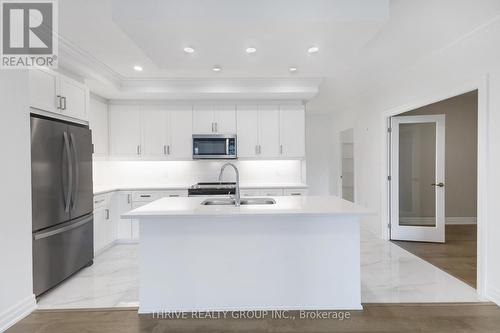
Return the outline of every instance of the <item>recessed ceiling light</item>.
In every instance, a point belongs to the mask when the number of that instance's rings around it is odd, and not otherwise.
[[[195,49],[194,51],[194,48],[190,47],[186,47],[182,50],[184,50],[184,52],[190,54],[190,53],[194,53]]]
[[[135,71],[139,71],[137,72],[143,71],[143,67],[138,65],[136,65],[133,67]]]
[[[212,70],[215,72],[219,72],[223,69],[218,65],[214,65],[216,66],[213,66]]]
[[[313,53],[317,53],[319,51],[319,47],[315,46],[311,46],[313,47],[308,48],[308,53],[313,54]]]
[[[297,72],[298,68],[293,66],[289,68],[289,72],[293,73]]]
[[[246,49],[246,53],[251,54],[256,52],[258,50],[254,47],[249,47]]]

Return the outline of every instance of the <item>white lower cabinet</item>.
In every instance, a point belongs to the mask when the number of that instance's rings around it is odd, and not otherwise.
[[[307,189],[299,188],[297,189],[284,189],[284,195],[287,196],[303,196],[307,195]]]
[[[114,192],[111,200],[112,204],[112,213],[111,215],[114,222],[115,220],[116,230],[116,239],[120,241],[125,240],[132,240],[131,224],[131,220],[121,218],[121,215],[131,210],[132,208],[132,192]]]
[[[94,196],[94,255],[98,254],[109,246],[114,242],[115,238],[115,229],[113,221],[111,217],[110,200],[110,195],[106,194]]]

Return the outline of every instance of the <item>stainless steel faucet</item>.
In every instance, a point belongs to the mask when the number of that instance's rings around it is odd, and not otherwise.
[[[223,173],[226,167],[230,166],[235,170],[236,180],[235,199],[235,206],[240,206],[240,189],[239,176],[239,172],[236,166],[232,163],[228,163],[230,162],[226,163],[221,167],[221,168],[219,176],[219,182],[223,181],[222,180]]]

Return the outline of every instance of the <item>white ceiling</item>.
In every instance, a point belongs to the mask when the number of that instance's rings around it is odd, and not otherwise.
[[[221,78],[251,79],[279,78],[286,80],[268,89],[282,91],[287,79],[311,78],[327,78],[331,87],[340,94],[345,89],[355,89],[363,85],[372,84],[394,71],[401,70],[453,42],[500,13],[500,0],[498,0],[275,0],[59,0],[60,34],[65,42],[60,57],[61,65],[87,77],[92,89],[106,97],[115,98],[148,98],[153,91],[165,93],[179,88],[172,88],[173,79],[203,79],[205,88]],[[321,47],[318,54],[307,54],[307,48],[313,45]],[[195,54],[184,54],[182,48],[190,45],[196,49]],[[257,47],[257,54],[247,55],[244,49],[250,46]],[[219,65],[224,69],[217,74],[211,70],[213,65]],[[289,66],[298,66],[298,72],[293,74],[288,72]],[[144,72],[134,72],[133,65],[142,65]],[[71,55],[80,55],[80,61],[75,61]],[[142,87],[134,93],[130,87]],[[166,95],[158,94],[156,99]]]

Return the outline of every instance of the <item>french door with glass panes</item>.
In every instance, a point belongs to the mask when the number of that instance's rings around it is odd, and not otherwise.
[[[391,224],[391,239],[398,240],[433,242],[445,242],[445,115],[423,115],[421,116],[397,116],[391,118],[391,155],[390,162]]]

